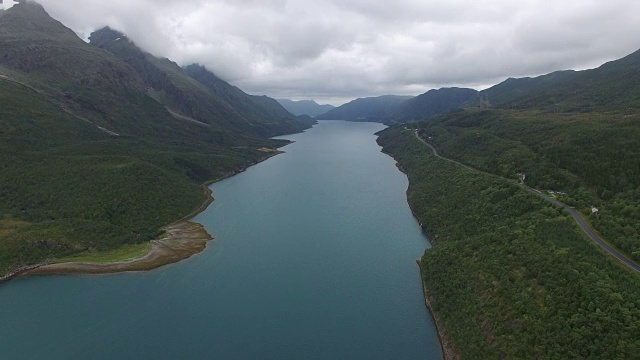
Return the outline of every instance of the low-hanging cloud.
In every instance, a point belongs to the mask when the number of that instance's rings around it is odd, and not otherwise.
[[[568,0],[562,1],[540,0],[461,0],[439,1],[413,0],[376,1],[360,0],[182,0],[39,0],[49,13],[85,38],[93,30],[108,25],[125,33],[138,45],[155,55],[169,58],[182,65],[197,62],[250,93],[266,94],[274,97],[313,98],[337,103],[356,97],[388,94],[417,94],[436,87],[451,86],[485,87],[511,76],[536,75],[562,69],[594,67],[606,61],[621,57],[640,48],[640,2],[633,0]]]

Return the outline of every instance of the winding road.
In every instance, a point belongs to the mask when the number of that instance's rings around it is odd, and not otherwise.
[[[621,262],[637,272],[640,272],[640,266],[620,253],[597,235],[591,229],[580,215],[576,209],[566,204],[548,196],[537,190],[520,183],[519,185],[524,189],[537,196],[567,210],[574,219],[577,224],[584,233],[598,245],[608,253],[617,259]],[[413,130],[414,134],[416,138],[432,150],[434,155],[439,158],[456,164],[470,170],[483,173],[509,181],[513,181],[512,179],[508,179],[497,175],[473,168],[457,161],[442,156],[437,152],[436,148],[427,142],[418,135],[418,130]],[[407,130],[411,129],[405,128]]]

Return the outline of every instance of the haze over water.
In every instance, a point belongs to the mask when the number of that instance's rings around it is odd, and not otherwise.
[[[407,178],[395,168],[395,161],[381,152],[373,134],[383,128],[379,123],[323,122],[304,133],[284,137],[297,142],[282,149],[287,152],[249,169],[244,173],[212,185],[215,202],[194,220],[204,224],[215,239],[202,254],[185,261],[149,272],[99,276],[52,276],[14,280],[0,286],[0,357],[10,359],[154,358],[289,359],[439,359],[441,352],[433,322],[425,307],[416,260],[429,245],[406,203]]]

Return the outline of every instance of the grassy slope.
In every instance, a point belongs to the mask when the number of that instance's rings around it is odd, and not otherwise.
[[[635,357],[640,349],[640,301],[640,279],[602,253],[600,249],[585,238],[567,214],[509,182],[460,167],[437,158],[408,131],[398,128],[384,130],[379,141],[407,172],[410,182],[408,199],[417,216],[421,219],[437,244],[423,255],[424,278],[434,309],[441,319],[445,331],[459,355],[465,358],[591,358],[624,359]]]

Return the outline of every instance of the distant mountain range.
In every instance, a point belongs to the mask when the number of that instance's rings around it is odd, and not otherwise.
[[[348,103],[344,104],[316,117],[318,120],[341,120],[358,121],[387,122],[393,111],[402,103],[412,98],[411,96],[384,95],[384,96],[361,98],[356,99]]]
[[[325,104],[321,105],[313,100],[301,100],[297,101],[286,99],[276,99],[286,110],[295,115],[307,115],[313,117],[324,113],[334,108],[334,106],[329,104]]]
[[[536,77],[512,78],[479,92],[473,89],[463,88],[451,88],[433,89],[415,97],[406,97],[390,95],[357,99],[317,116],[318,120],[339,119],[353,121],[371,121],[389,124],[425,119],[462,108],[470,107],[514,109],[535,109],[553,112],[580,112],[606,109],[610,110],[633,109],[640,109],[640,50],[621,59],[609,62],[595,69],[581,71],[565,70]]]
[[[416,97],[387,95],[378,97],[359,98],[316,117],[317,119],[324,120],[374,121],[388,124],[423,119],[436,115],[454,110],[466,104],[476,102],[478,93],[475,89],[455,88],[443,88],[436,90],[431,90]]]

